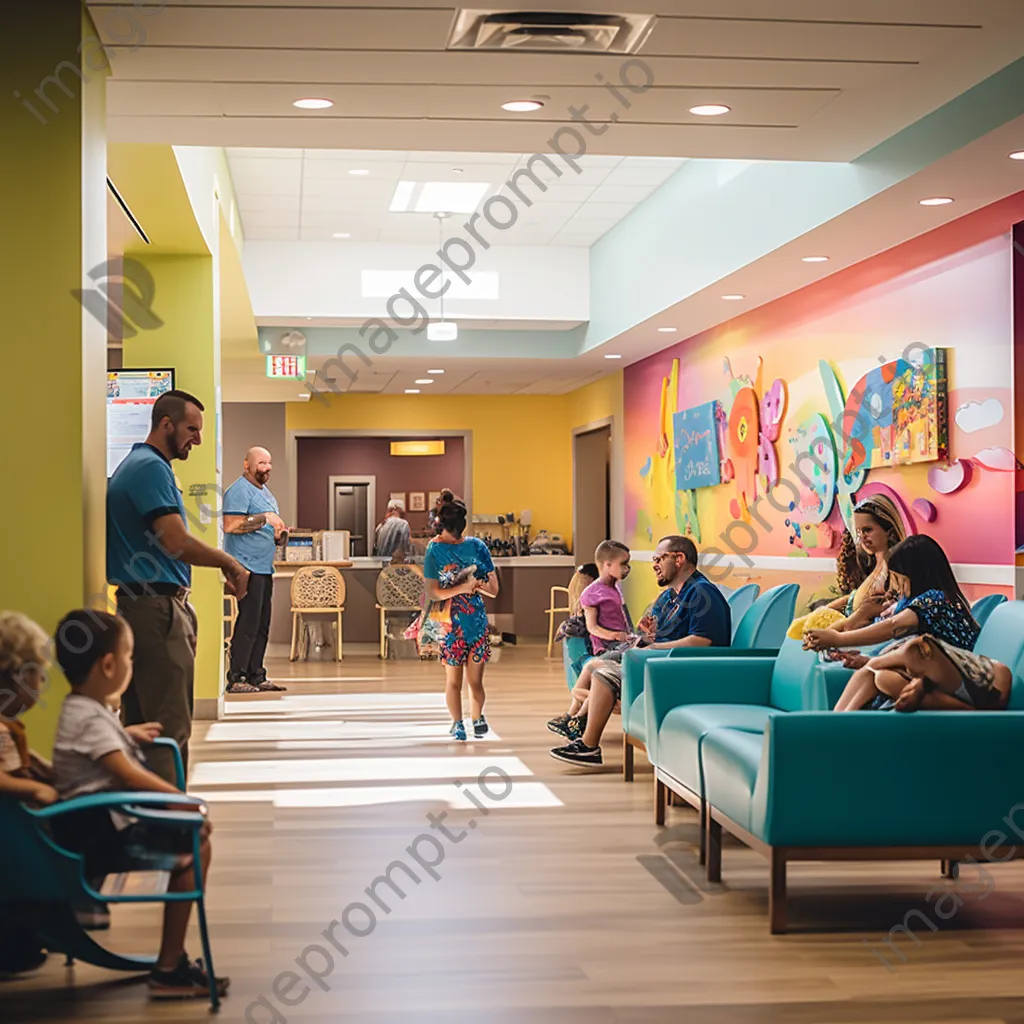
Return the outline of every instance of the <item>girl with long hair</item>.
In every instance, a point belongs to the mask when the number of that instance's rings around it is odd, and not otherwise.
[[[489,731],[484,712],[485,693],[483,685],[484,670],[491,653],[488,621],[482,597],[496,597],[499,589],[494,565],[486,545],[478,538],[464,536],[467,522],[467,505],[446,490],[437,509],[436,517],[438,536],[427,545],[424,563],[424,573],[430,599],[445,603],[445,630],[440,642],[440,658],[446,670],[446,702],[453,721],[450,732],[456,740],[466,741],[467,735],[463,719],[462,687],[464,675],[469,685],[473,733],[475,738],[481,738]]]
[[[844,659],[849,667],[857,667],[835,707],[837,711],[855,710],[870,705],[901,710],[940,709],[998,708],[1005,705],[1011,685],[1007,667],[972,652],[980,631],[940,544],[924,534],[906,538],[888,553],[888,569],[892,588],[900,595],[892,614],[864,628],[843,632],[829,629],[808,631],[804,645],[817,651],[844,645],[869,645],[891,640],[897,641],[872,658],[856,654]]]
[[[875,495],[860,502],[853,508],[854,532],[844,531],[839,554],[836,560],[838,586],[843,595],[825,606],[795,620],[786,635],[799,640],[808,629],[827,628],[848,631],[870,623],[888,604],[888,551],[906,538],[906,533],[902,518],[894,502],[884,495]]]

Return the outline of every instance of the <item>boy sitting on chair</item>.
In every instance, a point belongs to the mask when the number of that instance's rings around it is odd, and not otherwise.
[[[727,602],[720,590],[697,569],[697,549],[689,537],[669,536],[660,540],[652,561],[657,582],[664,590],[652,607],[651,614],[637,623],[647,648],[665,650],[677,647],[731,646],[731,613]],[[616,658],[601,657],[590,662],[592,679],[586,725],[583,736],[563,747],[551,749],[551,756],[571,764],[597,766],[602,764],[600,741],[604,729],[621,694],[622,672],[621,651]]]
[[[133,631],[124,619],[102,612],[79,610],[66,615],[56,630],[56,658],[72,689],[62,705],[54,753],[54,784],[62,800],[102,792],[136,791],[176,794],[180,791],[146,768],[140,746],[152,742],[162,731],[158,722],[124,728],[110,707],[132,680]],[[86,878],[99,878],[112,873],[141,868],[147,855],[161,854],[177,856],[169,890],[181,892],[196,888],[192,868],[192,832],[152,827],[121,813],[100,808],[54,818],[54,837],[60,846],[84,856]],[[209,980],[201,961],[191,961],[183,948],[192,904],[184,901],[165,904],[160,953],[149,979],[150,996],[155,999],[203,998],[209,996]],[[208,878],[211,849],[209,838],[210,826],[206,822],[201,833],[200,855],[203,878]],[[228,989],[228,978],[215,979],[221,995]],[[194,806],[184,805],[183,810],[195,811]]]
[[[572,740],[580,739],[586,726],[586,716],[592,673],[602,658],[621,659],[621,650],[616,646],[631,639],[627,614],[619,584],[628,576],[630,568],[630,552],[626,544],[613,540],[604,540],[596,548],[594,560],[599,577],[582,591],[579,602],[584,614],[593,657],[584,664],[572,693],[568,711],[546,723],[549,730]]]

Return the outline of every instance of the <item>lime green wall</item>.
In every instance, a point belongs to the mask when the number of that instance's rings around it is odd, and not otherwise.
[[[93,30],[78,0],[19,6],[16,22],[3,35],[0,71],[4,78],[3,159],[0,170],[4,233],[0,289],[7,325],[0,353],[0,402],[7,427],[0,452],[4,499],[0,506],[0,532],[4,547],[0,577],[0,608],[22,610],[51,632],[64,613],[92,598],[97,604],[103,601],[104,515],[105,328],[86,314],[70,292],[83,286],[86,271],[106,259],[106,231],[104,71],[86,68],[84,83],[70,65],[61,69],[60,79],[72,95],[45,81],[64,60],[80,67],[78,49]],[[59,705],[67,686],[55,670],[41,702],[26,718],[31,744],[45,754],[51,749]],[[83,49],[97,67],[104,62],[88,44]],[[34,94],[41,84],[55,111]],[[47,124],[19,103],[28,99]]]
[[[124,342],[124,367],[174,367],[176,386],[195,395],[205,406],[202,445],[193,449],[188,460],[173,463],[184,497],[190,532],[212,546],[221,546],[218,534],[220,521],[216,514],[203,517],[203,501],[219,511],[220,475],[217,456],[220,403],[220,356],[217,260],[210,256],[149,256],[137,254],[154,278],[154,311],[164,323],[160,328],[143,332]],[[194,568],[192,601],[199,619],[199,642],[196,665],[195,694],[197,701],[218,700],[223,672],[222,609],[222,584],[219,569]],[[190,495],[190,487],[206,485],[206,498]]]

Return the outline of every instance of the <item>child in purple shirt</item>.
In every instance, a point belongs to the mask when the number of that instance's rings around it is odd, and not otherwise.
[[[593,654],[599,656],[616,644],[630,640],[629,625],[619,585],[630,573],[630,551],[624,543],[607,539],[597,546],[594,559],[600,576],[581,593],[580,601],[585,617]],[[586,694],[589,690],[592,662],[588,660],[581,672],[568,711],[547,723],[550,730],[574,739],[581,734],[586,723],[585,712]]]

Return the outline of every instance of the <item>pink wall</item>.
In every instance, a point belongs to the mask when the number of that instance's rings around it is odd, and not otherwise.
[[[327,529],[329,525],[328,478],[333,475],[374,475],[376,479],[376,497],[377,513],[374,525],[383,520],[390,492],[435,491],[447,487],[459,494],[464,493],[464,442],[462,437],[444,438],[446,450],[444,456],[390,456],[390,438],[298,438],[296,471],[297,485],[298,525],[306,529]],[[426,528],[427,512],[409,512],[407,517],[414,532]]]
[[[948,350],[950,459],[969,460],[985,448],[1013,449],[1011,225],[1024,216],[1024,192],[672,347],[627,368],[624,375],[626,512],[627,539],[635,549],[651,549],[659,536],[680,531],[685,522],[672,475],[672,455],[658,457],[662,384],[678,358],[677,409],[718,399],[727,415],[733,402],[729,379],[745,375],[756,382],[761,359],[761,395],[777,377],[787,383],[788,403],[776,448],[781,468],[792,464],[788,438],[796,426],[819,412],[831,420],[819,360],[833,367],[846,394],[879,361],[897,358],[911,343]],[[944,462],[869,470],[866,490],[889,487],[910,507],[917,498],[931,502],[937,513],[932,523],[913,512],[914,527],[939,539],[953,563],[1010,565],[1014,561],[1014,473],[989,470],[973,461],[971,482],[953,495],[938,494],[929,484],[928,471]],[[837,507],[827,521],[834,529],[832,542],[820,546],[813,530],[796,533],[789,510],[758,504],[766,526],[755,524],[755,541],[747,524],[736,524],[739,492],[736,481],[695,491],[702,546],[747,550],[759,555],[800,557],[832,557],[843,522]],[[765,494],[763,479],[756,493]]]

